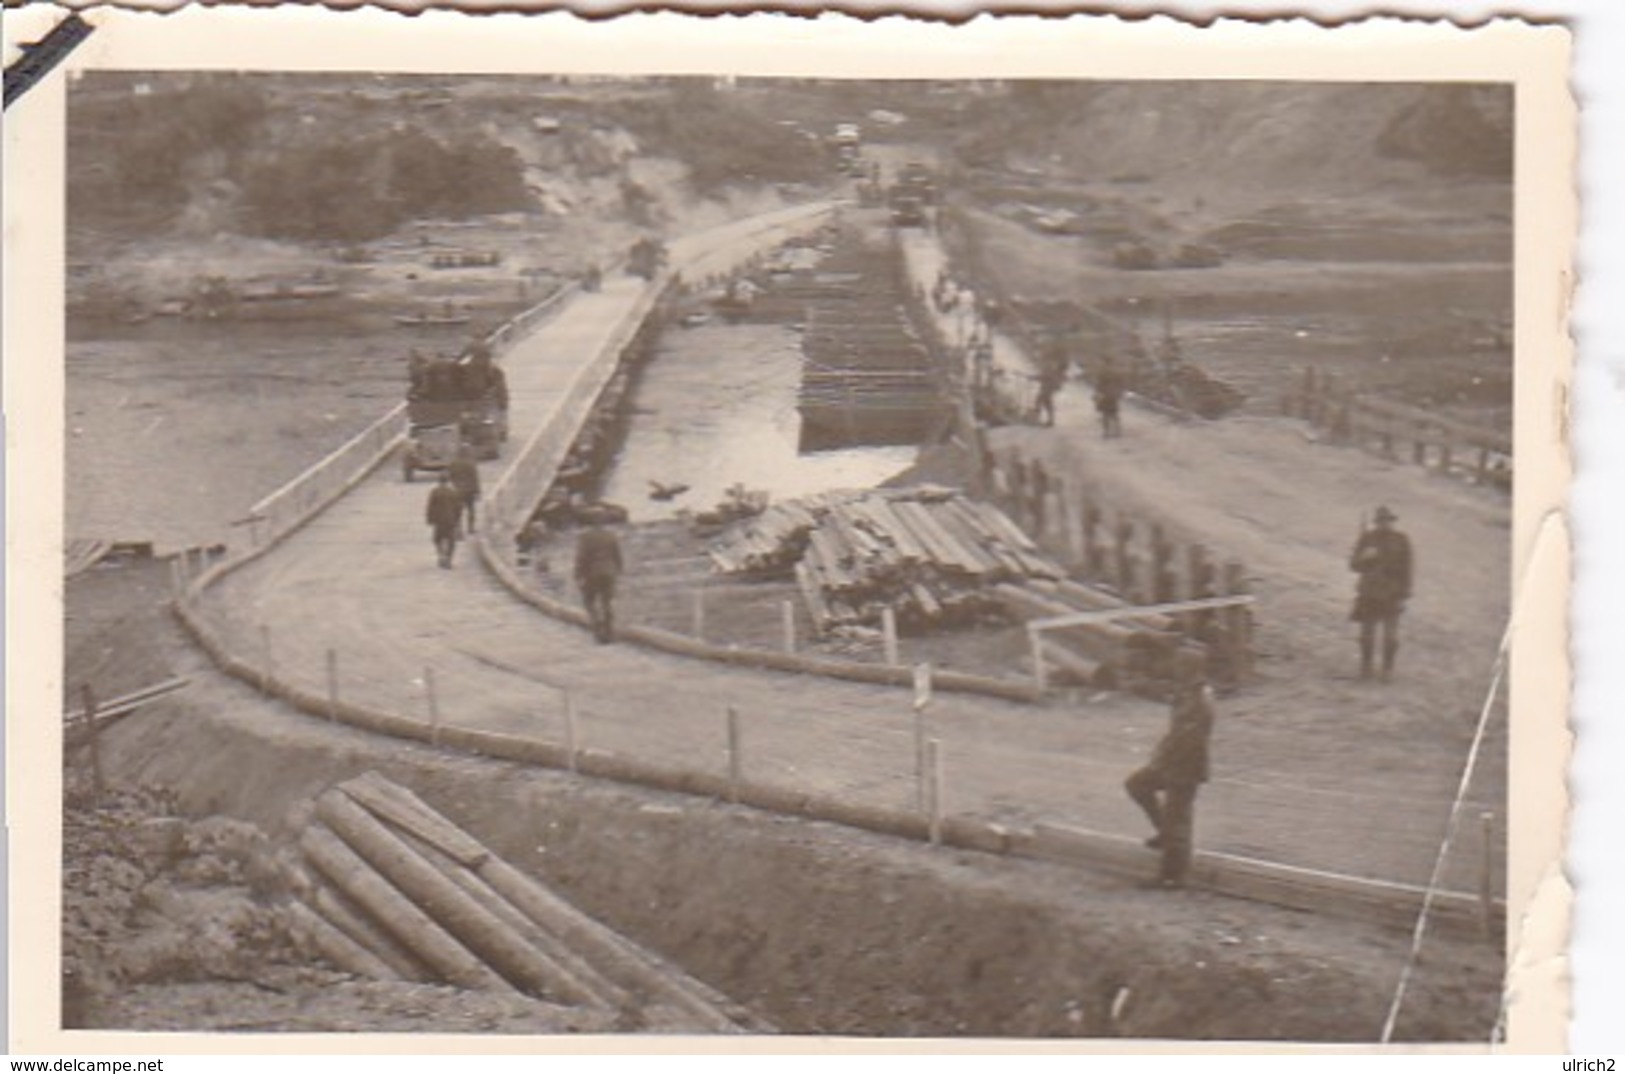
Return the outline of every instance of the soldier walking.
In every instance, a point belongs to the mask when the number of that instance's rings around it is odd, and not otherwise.
[[[1200,786],[1209,777],[1209,744],[1214,718],[1213,696],[1205,680],[1206,655],[1201,646],[1187,645],[1178,650],[1174,661],[1178,687],[1171,704],[1169,728],[1155,748],[1149,762],[1126,778],[1125,791],[1151,821],[1156,833],[1145,841],[1147,846],[1161,851],[1160,870],[1152,886],[1177,889],[1185,885],[1193,853],[1194,804]]]
[[[473,458],[472,450],[466,443],[458,447],[455,457],[448,463],[445,473],[461,498],[467,521],[467,531],[472,534],[476,528],[476,508],[481,490],[478,468]]]
[[[601,645],[613,641],[613,601],[617,580],[623,569],[623,560],[618,538],[601,523],[594,522],[578,536],[575,553],[574,575],[582,594],[595,636]]]
[[[1349,561],[1350,568],[1359,575],[1351,619],[1360,624],[1361,678],[1372,677],[1377,637],[1381,635],[1381,674],[1384,681],[1390,680],[1399,645],[1398,621],[1411,594],[1413,559],[1409,538],[1393,526],[1398,517],[1385,506],[1379,506],[1375,512],[1373,528],[1363,527]]]
[[[452,484],[448,472],[442,471],[437,484],[429,493],[426,509],[426,520],[431,528],[433,542],[437,553],[439,566],[444,569],[450,569],[460,533],[460,524],[464,508],[462,496]]]
[[[1054,398],[1064,384],[1068,365],[1068,357],[1060,342],[1053,342],[1044,352],[1038,377],[1038,390],[1035,405],[1035,420],[1046,426],[1053,426],[1055,421]]]

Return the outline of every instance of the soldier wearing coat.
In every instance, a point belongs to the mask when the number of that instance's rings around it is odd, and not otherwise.
[[[1362,531],[1351,554],[1349,565],[1359,576],[1351,619],[1360,624],[1361,678],[1372,676],[1377,639],[1381,635],[1381,673],[1384,681],[1390,680],[1399,646],[1398,621],[1412,588],[1413,560],[1410,542],[1407,536],[1393,526],[1398,517],[1384,505],[1376,510],[1374,527]]]
[[[461,498],[467,521],[467,531],[472,534],[476,528],[476,510],[481,491],[478,468],[474,460],[472,450],[466,443],[458,447],[455,457],[448,464],[445,472]]]
[[[439,566],[447,570],[451,567],[457,541],[460,535],[460,524],[464,508],[463,497],[452,484],[449,474],[443,471],[436,486],[430,491],[426,507],[426,520],[431,528],[433,542],[437,553]]]
[[[1151,821],[1156,833],[1145,841],[1147,846],[1161,850],[1160,870],[1153,886],[1168,888],[1184,887],[1193,855],[1194,805],[1200,785],[1209,779],[1209,744],[1215,715],[1212,693],[1205,680],[1206,654],[1200,646],[1183,646],[1176,655],[1175,670],[1179,685],[1171,704],[1169,728],[1156,746],[1150,761],[1125,780],[1125,790]]]
[[[575,552],[574,575],[582,594],[595,636],[600,644],[606,644],[613,640],[613,601],[617,581],[624,565],[618,538],[600,523],[594,522],[578,536]]]

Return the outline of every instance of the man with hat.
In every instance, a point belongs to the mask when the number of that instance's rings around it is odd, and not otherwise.
[[[1351,619],[1360,624],[1361,678],[1372,676],[1377,636],[1381,632],[1382,679],[1386,682],[1391,676],[1399,645],[1398,620],[1411,593],[1413,560],[1409,538],[1393,526],[1398,517],[1384,505],[1376,509],[1373,528],[1363,528],[1350,558],[1350,568],[1360,576]]]
[[[1162,852],[1159,873],[1152,887],[1181,888],[1185,883],[1193,855],[1194,804],[1200,785],[1209,778],[1209,742],[1215,717],[1212,693],[1206,682],[1207,653],[1203,645],[1185,644],[1176,651],[1174,659],[1176,691],[1171,703],[1169,728],[1157,744],[1148,763],[1131,774],[1124,783],[1126,792],[1149,818],[1156,832],[1145,844]]]

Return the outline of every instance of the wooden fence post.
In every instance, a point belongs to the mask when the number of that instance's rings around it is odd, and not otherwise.
[[[1176,578],[1171,564],[1174,548],[1167,540],[1161,524],[1152,523],[1150,532],[1152,563],[1152,578],[1153,600],[1157,603],[1172,602],[1176,597]]]
[[[439,737],[440,717],[435,678],[432,666],[425,666],[424,671],[424,678],[428,716],[430,725],[430,745],[439,746]]]
[[[706,603],[704,587],[698,587],[693,590],[692,597],[691,632],[696,639],[704,641],[705,635]]]
[[[329,648],[326,652],[326,665],[329,714],[330,720],[336,722],[338,718],[339,692],[337,657],[336,650]]]
[[[1316,377],[1314,367],[1304,367],[1301,391],[1301,402],[1298,416],[1307,421],[1313,422],[1315,415]]]
[[[1427,454],[1426,447],[1427,425],[1419,422],[1416,426],[1413,439],[1413,464],[1425,467]]]
[[[1353,439],[1351,390],[1345,388],[1336,401],[1336,411],[1333,427],[1333,439],[1339,443],[1347,443]]]
[[[891,605],[882,607],[881,615],[884,651],[886,665],[897,666],[900,661],[895,612]]]
[[[783,635],[784,652],[792,654],[796,652],[797,642],[796,634],[795,607],[792,601],[785,600],[781,602],[781,615]]]
[[[1241,682],[1250,677],[1252,669],[1252,622],[1250,608],[1246,605],[1238,604],[1226,608],[1224,612],[1225,628],[1224,633],[1228,650],[1226,660],[1236,682]],[[1224,567],[1224,593],[1228,596],[1241,596],[1251,592],[1246,578],[1244,565],[1238,561],[1231,561]]]
[[[578,739],[577,716],[574,693],[567,689],[563,693],[567,766],[571,772],[577,772],[578,756]]]
[[[271,692],[271,683],[274,677],[273,672],[273,654],[270,627],[266,624],[262,624],[259,629],[261,642],[262,662],[260,677],[260,687],[262,694],[269,696]]]
[[[937,845],[941,842],[944,807],[943,800],[944,795],[941,741],[936,738],[930,738],[925,744],[926,768],[928,773],[927,788],[928,809],[927,807],[929,839],[932,845]]]
[[[1115,528],[1115,546],[1114,569],[1116,589],[1123,598],[1129,599],[1135,582],[1132,558],[1129,547],[1134,535],[1134,523],[1126,517],[1120,517]]]
[[[1047,669],[1044,657],[1042,632],[1029,623],[1027,631],[1033,669],[1037,692],[1041,695],[1047,691]]]
[[[921,813],[925,813],[929,806],[928,784],[929,780],[927,747],[928,731],[926,708],[922,706],[915,706],[913,710],[913,732],[915,752],[916,784],[916,805]]]
[[[1085,563],[1085,552],[1083,539],[1081,518],[1074,502],[1077,498],[1075,485],[1070,482],[1063,482],[1057,490],[1056,514],[1064,529],[1064,539],[1068,554],[1069,566],[1076,568]]]
[[[1449,474],[1453,466],[1453,448],[1447,434],[1441,436],[1439,448],[1439,459],[1438,466],[1441,473]]]
[[[1032,526],[1031,532],[1035,543],[1042,544],[1045,538],[1046,512],[1050,481],[1049,476],[1041,461],[1036,459],[1030,464],[1029,499],[1029,515]]]
[[[96,804],[100,804],[104,788],[99,739],[101,734],[98,722],[98,702],[92,686],[88,682],[80,688],[86,726],[91,766],[93,799]]]
[[[741,730],[739,716],[736,706],[729,704],[726,708],[729,785],[729,801],[737,804],[742,781],[742,753]]]
[[[1087,572],[1092,579],[1098,580],[1105,576],[1105,551],[1099,538],[1099,529],[1103,522],[1101,509],[1090,499],[1084,498],[1082,505]]]

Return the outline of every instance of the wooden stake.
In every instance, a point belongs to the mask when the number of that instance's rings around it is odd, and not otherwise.
[[[424,681],[428,714],[431,731],[430,741],[432,745],[439,746],[439,736],[440,716],[434,672],[432,666],[425,666],[424,671]]]
[[[99,804],[103,795],[103,777],[100,752],[97,704],[97,698],[91,685],[87,683],[81,687],[82,704],[87,731],[91,764],[92,784],[94,800]]]
[[[729,780],[729,800],[736,803],[739,799],[739,792],[742,782],[741,728],[737,708],[731,704],[726,707]]]
[[[781,603],[781,613],[784,649],[786,653],[794,653],[797,645],[795,615],[795,608],[793,602],[784,599]]]
[[[260,678],[261,692],[269,697],[271,684],[273,677],[273,656],[271,640],[271,632],[268,625],[262,623],[260,630],[262,657],[262,666]]]
[[[336,650],[329,648],[326,652],[326,662],[329,712],[330,720],[337,722],[339,697],[337,655]]]
[[[891,666],[896,666],[900,663],[895,614],[894,608],[887,606],[882,608],[881,614],[885,659],[886,663]]]
[[[1036,687],[1041,696],[1047,689],[1047,670],[1044,659],[1042,635],[1041,631],[1029,625],[1027,630]]]
[[[705,592],[703,588],[695,588],[692,594],[692,634],[697,639],[703,640],[705,636]]]
[[[577,715],[574,697],[570,691],[566,690],[563,695],[567,760],[569,770],[573,772],[577,771],[578,742],[577,727]]]
[[[928,774],[927,787],[928,807],[927,811],[929,838],[933,846],[941,843],[943,812],[943,778],[940,739],[932,738],[925,742],[925,766]]]
[[[925,708],[914,708],[913,731],[915,754],[916,780],[916,807],[923,815],[929,812],[929,793],[928,789],[929,775],[927,747],[928,743],[928,726]]]

